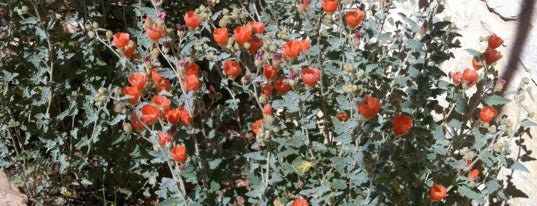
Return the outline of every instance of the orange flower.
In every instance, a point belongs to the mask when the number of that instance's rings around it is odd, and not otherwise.
[[[365,16],[365,12],[359,9],[355,9],[357,10],[345,12],[347,13],[345,15],[345,20],[348,26],[352,29],[356,28],[362,21],[363,20]]]
[[[286,79],[285,81],[283,77],[280,77],[280,78],[274,81],[274,88],[278,93],[283,95],[287,93],[291,88],[291,86]]]
[[[185,79],[186,79],[183,84],[184,84],[186,92],[195,91],[197,91],[198,90],[200,86],[200,82],[197,76],[198,75],[192,74],[188,74]]]
[[[134,41],[130,40],[128,45],[124,48],[125,50],[123,51],[123,55],[128,58],[130,58],[134,53],[137,45]]]
[[[186,74],[189,75],[197,75],[199,70],[199,66],[195,63],[193,63],[189,65],[186,71]]]
[[[265,23],[256,21],[251,21],[247,23],[249,24],[247,25],[251,26],[252,30],[253,33],[258,34],[263,34],[265,30]]]
[[[283,57],[289,59],[287,60],[293,59],[297,57],[301,49],[301,46],[299,42],[295,40],[292,40],[283,45],[282,50],[282,55]]]
[[[381,104],[378,98],[373,97],[368,95],[367,94],[364,98],[365,102],[366,103],[358,102],[358,108],[359,112],[364,118],[369,119],[375,117],[379,112],[382,105]]]
[[[153,67],[151,70],[151,79],[156,83],[158,83],[162,81],[163,79],[163,77],[158,74],[158,71],[162,69],[159,67]]]
[[[227,28],[216,28],[213,32],[213,37],[214,39],[217,44],[222,46],[227,44],[229,36],[229,34]]]
[[[402,115],[396,115],[394,118],[393,127],[394,133],[397,135],[403,135],[407,133],[412,127],[413,126],[413,122],[412,119],[406,116]]]
[[[182,123],[186,125],[190,125],[191,121],[190,115],[189,115],[188,111],[185,110],[184,106],[182,106],[178,109],[179,111],[179,115]]]
[[[266,104],[263,108],[263,114],[267,115],[271,115],[272,113],[272,108],[271,104]]]
[[[183,145],[178,145],[171,149],[171,153],[172,157],[175,161],[179,163],[183,163],[186,161],[187,157],[187,151],[185,146]]]
[[[198,16],[195,15],[194,11],[189,11],[185,14],[184,19],[185,23],[188,28],[191,29],[196,29],[201,23],[201,21]]]
[[[260,119],[258,120],[253,123],[252,123],[251,127],[253,132],[255,133],[253,134],[257,134],[259,131],[260,127],[266,123],[263,119]]]
[[[348,120],[348,117],[346,113],[340,113],[336,114],[336,117],[342,121],[345,122]]]
[[[308,202],[302,198],[297,198],[299,199],[295,199],[292,204],[291,206],[309,206]]]
[[[252,34],[252,30],[247,26],[240,26],[236,28],[235,27],[233,37],[237,43],[242,45],[250,40]]]
[[[147,78],[148,80],[146,73],[142,72],[134,72],[128,77],[128,81],[130,84],[130,85],[135,87],[141,90],[144,88],[147,82]]]
[[[494,63],[503,57],[503,55],[499,52],[493,48],[489,47],[488,47],[485,52],[485,59],[487,64],[492,64]]]
[[[272,92],[273,92],[273,88],[271,84],[269,83],[267,83],[263,85],[262,90],[263,94],[268,97],[271,96]]]
[[[496,49],[494,48],[496,48],[502,45],[504,41],[503,40],[503,39],[499,37],[494,34],[493,34],[488,37],[488,47]]]
[[[297,57],[299,53],[304,52],[310,48],[310,45],[308,40],[290,40],[283,45],[282,50],[282,56],[287,59],[290,60],[291,60]]]
[[[250,45],[250,47],[248,49],[250,53],[255,53],[261,48],[263,44],[263,40],[259,38],[255,37],[251,38],[248,42]]]
[[[334,13],[337,9],[338,8],[338,4],[337,0],[322,0],[321,2],[321,6],[326,13],[330,14]]]
[[[479,116],[480,120],[487,123],[491,121],[497,116],[497,112],[494,107],[490,106],[486,106],[480,110],[480,112]]]
[[[141,111],[141,118],[140,118],[143,123],[147,125],[151,125],[155,124],[158,120],[160,116],[160,110],[156,107],[150,104],[145,104],[147,105],[142,106]]]
[[[463,73],[463,78],[468,86],[472,86],[476,84],[477,82],[478,75],[476,71],[472,69],[466,68]]]
[[[472,58],[472,65],[475,70],[478,70],[484,66],[479,62],[478,62],[476,58],[474,58],[476,57]]]
[[[315,86],[315,85],[319,79],[320,75],[320,70],[316,68],[311,68],[309,67],[302,70],[302,79],[304,83],[307,87],[311,87]]]
[[[439,184],[434,184],[429,191],[431,200],[435,201],[439,201],[443,199],[447,196],[447,192],[445,187]]]
[[[145,126],[140,122],[138,117],[137,116],[135,112],[133,112],[130,119],[131,124],[137,132],[138,130],[139,132],[144,130],[145,128]]]
[[[459,84],[462,79],[463,75],[462,72],[458,71],[459,72],[455,72],[452,77],[453,82],[457,85]]]
[[[263,68],[263,73],[266,78],[270,80],[275,78],[277,74],[278,70],[277,68],[269,64],[266,64]]]
[[[118,32],[113,35],[113,41],[114,45],[118,48],[123,48],[129,44],[130,39],[130,35],[127,33],[122,33]]]
[[[171,108],[171,103],[169,99],[165,96],[159,95],[154,95],[152,99],[152,103],[159,106],[162,111],[165,112],[169,111]]]
[[[144,27],[144,29],[146,33],[151,40],[155,42],[159,41],[160,39],[166,35],[166,28],[154,23],[150,23],[153,25]]]
[[[175,124],[179,122],[181,117],[182,112],[177,109],[167,111],[164,115],[164,119],[168,122],[172,124]]]
[[[171,142],[171,136],[167,133],[160,131],[158,131],[159,141],[160,146],[165,146],[170,144]]]
[[[474,169],[470,171],[468,175],[468,177],[472,180],[476,180],[479,176],[480,173],[478,169]]]
[[[123,94],[133,96],[129,98],[128,97],[127,102],[128,102],[133,105],[134,105],[139,102],[140,96],[139,89],[136,87],[127,87],[123,89]]]
[[[308,40],[306,39],[302,40],[298,40],[298,41],[300,48],[300,52],[304,52],[309,49],[310,49],[310,44]]]
[[[158,92],[162,91],[166,91],[170,90],[170,80],[166,79],[163,79],[163,80],[159,82],[157,88]]]
[[[223,67],[224,72],[230,79],[234,79],[239,75],[240,75],[242,71],[238,62],[236,61],[231,60],[227,60],[224,64],[224,69]]]

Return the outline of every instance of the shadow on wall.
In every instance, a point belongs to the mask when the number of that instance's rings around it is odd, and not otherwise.
[[[525,42],[527,41],[529,33],[530,33],[531,25],[530,25],[533,13],[536,0],[525,0],[521,5],[518,24],[515,39],[516,37],[513,48],[509,56],[505,71],[501,76],[501,79],[505,79],[508,84],[504,86],[504,90],[508,87],[515,72],[518,68],[518,57],[521,53]],[[497,108],[499,113],[501,113],[501,108]]]

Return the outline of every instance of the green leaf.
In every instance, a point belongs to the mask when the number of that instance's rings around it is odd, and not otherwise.
[[[445,137],[444,132],[442,127],[437,127],[433,133],[433,138],[438,141],[443,140]]]
[[[462,94],[458,93],[457,92],[455,99],[456,100],[455,111],[459,113],[460,114],[465,114],[468,110],[468,106],[466,101]]]
[[[460,186],[457,191],[458,191],[460,195],[464,196],[476,201],[480,204],[484,204],[485,202],[485,201],[481,194],[474,191],[470,188],[466,186]]]
[[[501,186],[498,182],[498,180],[491,180],[486,183],[486,187],[489,194],[490,194],[498,190]]]
[[[532,127],[533,127],[537,126],[537,123],[534,122],[528,119],[525,119],[521,121],[521,126],[525,128]]]
[[[127,197],[127,198],[131,196],[132,195],[132,191],[126,188],[120,188],[117,190],[121,193],[126,195]]]
[[[448,124],[448,126],[449,126],[457,130],[461,129],[462,127],[463,122],[462,124],[462,122],[456,119],[452,119]]]
[[[342,95],[338,95],[336,98],[336,100],[342,110],[349,110],[351,109],[351,105],[350,101],[348,101],[346,97]]]
[[[471,55],[475,57],[478,57],[482,55],[482,52],[476,51],[478,50],[470,49],[465,49],[465,51],[466,51]]]
[[[489,96],[484,99],[486,104],[489,105],[503,105],[508,103],[512,101],[511,100],[497,95],[493,95]]]
[[[527,173],[531,172],[525,167],[527,166],[525,166],[519,162],[516,162],[512,164],[510,168],[510,169],[514,170],[518,170],[526,172],[529,172]]]
[[[300,98],[297,94],[297,93],[291,91],[284,95],[283,98],[285,102],[285,106],[289,111],[290,112],[295,112],[299,111],[300,107],[299,109]]]

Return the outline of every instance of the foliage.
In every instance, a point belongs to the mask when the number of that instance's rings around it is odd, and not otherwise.
[[[523,137],[536,124],[528,117],[517,116],[514,123],[505,116],[496,117],[495,109],[483,110],[489,106],[501,106],[512,101],[502,96],[502,85],[493,63],[502,56],[495,49],[502,44],[494,40],[486,51],[467,50],[483,68],[473,67],[467,71],[448,75],[439,67],[453,56],[451,49],[459,47],[458,34],[453,24],[437,17],[444,7],[438,2],[421,1],[417,13],[397,12],[403,2],[340,1],[333,14],[328,1],[305,1],[285,0],[210,2],[206,5],[154,0],[146,4],[125,1],[60,4],[29,1],[12,1],[0,4],[9,24],[3,24],[0,49],[3,55],[1,92],[1,166],[13,172],[12,180],[37,204],[97,203],[106,204],[220,205],[268,204],[287,205],[294,200],[307,200],[311,205],[442,204],[459,204],[503,202],[511,198],[526,196],[507,179],[501,179],[500,168],[528,171],[520,162],[535,160],[523,144]],[[515,102],[523,108],[522,99],[530,92],[527,81],[515,91]],[[521,150],[512,156],[507,142],[515,137]],[[441,185],[439,194],[432,195],[432,185]],[[77,27],[72,34],[68,28]]]

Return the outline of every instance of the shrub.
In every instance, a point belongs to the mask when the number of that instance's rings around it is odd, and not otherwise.
[[[124,25],[115,28],[109,20],[119,17],[104,8],[106,3],[76,7],[89,10],[84,17],[74,16],[74,22],[84,25],[71,35],[59,28],[61,21],[44,14],[39,5],[31,4],[32,11],[23,12],[23,2],[2,4],[11,11],[22,11],[17,17],[11,13],[9,26],[17,29],[3,36],[1,49],[10,55],[3,69],[2,96],[2,167],[20,173],[11,179],[38,203],[89,202],[97,197],[101,203],[143,204],[155,200],[163,205],[285,204],[289,205],[424,204],[435,202],[454,204],[500,202],[525,194],[517,193],[509,179],[500,179],[499,169],[527,170],[520,162],[521,152],[512,157],[505,140],[522,137],[535,123],[528,118],[518,118],[514,124],[504,116],[498,117],[495,108],[512,101],[502,96],[502,83],[493,64],[503,56],[497,50],[504,42],[494,34],[488,38],[486,51],[467,50],[473,58],[473,67],[449,76],[439,67],[453,55],[450,50],[459,47],[456,30],[452,23],[437,18],[444,7],[436,2],[420,5],[420,12],[412,14],[395,13],[398,3],[386,4],[364,1],[236,1],[207,6],[152,0],[152,4],[111,5],[133,15],[123,15]],[[520,104],[528,86],[526,82],[517,90],[516,103]]]

